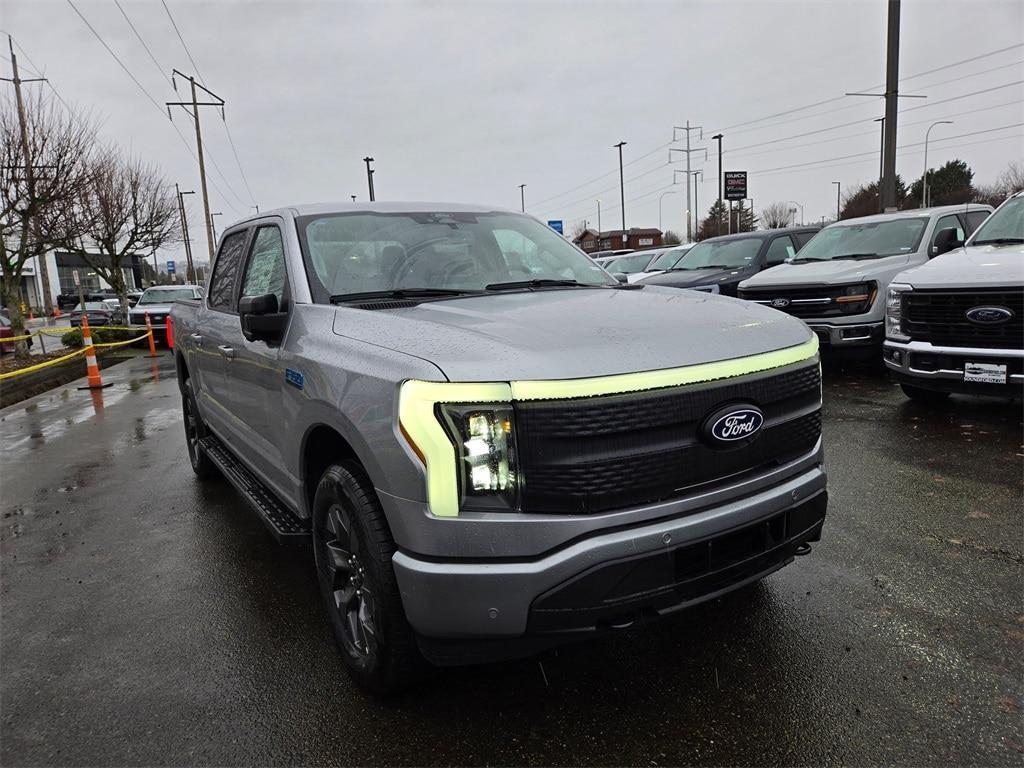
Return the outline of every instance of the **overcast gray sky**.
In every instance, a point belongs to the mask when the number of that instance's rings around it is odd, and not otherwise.
[[[517,209],[520,183],[526,183],[526,209],[540,217],[596,223],[596,197],[602,200],[605,229],[620,225],[616,141],[625,140],[627,225],[657,227],[662,200],[665,228],[682,228],[685,188],[670,186],[683,157],[667,166],[673,125],[702,124],[709,158],[695,155],[694,167],[706,169],[698,200],[702,212],[717,194],[713,131],[724,132],[725,170],[747,170],[755,208],[780,199],[800,202],[809,221],[835,211],[835,179],[846,187],[877,178],[881,100],[849,97],[766,121],[763,117],[882,85],[885,71],[885,0],[838,2],[419,2],[166,2],[206,84],[227,101],[227,119],[252,195],[239,172],[218,112],[203,110],[213,210],[222,212],[217,229],[248,213],[250,202],[267,208],[301,202],[367,199],[363,156],[375,156],[377,199],[479,202]],[[1024,157],[1024,2],[930,2],[903,0],[901,76],[911,76],[979,55],[978,60],[905,80],[900,89],[929,97],[902,101],[898,143],[919,144],[932,120],[955,120],[931,131],[930,166],[959,156],[987,183],[1012,159]],[[102,118],[102,136],[156,163],[185,189],[198,189],[198,168],[165,115],[123,71],[66,0],[0,0],[0,26],[23,50],[24,77],[43,71],[62,98]],[[159,70],[113,0],[75,0],[76,7],[158,103],[176,99],[166,73],[194,70],[160,0],[120,0],[122,7],[159,64]],[[921,146],[909,146],[898,155],[898,170],[908,181],[922,172]],[[188,117],[179,111],[174,120],[190,147],[195,142]],[[198,235],[202,206],[192,197],[193,235]],[[845,125],[798,139],[789,136]],[[1003,126],[1004,130],[947,139]]]

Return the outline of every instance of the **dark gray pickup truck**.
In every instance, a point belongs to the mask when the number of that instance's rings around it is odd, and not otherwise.
[[[268,212],[229,227],[222,237],[205,298],[176,304],[172,312],[189,459],[200,478],[220,472],[234,484],[281,541],[310,542],[332,630],[353,678],[366,689],[385,693],[407,684],[424,658],[436,664],[461,664],[525,654],[598,632],[615,631],[748,585],[785,565],[820,538],[826,511],[826,486],[820,430],[821,382],[816,338],[801,321],[757,304],[695,292],[620,283],[556,233],[523,214],[464,205],[375,203],[294,207]]]

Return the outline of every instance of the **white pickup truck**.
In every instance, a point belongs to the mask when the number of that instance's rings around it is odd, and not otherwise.
[[[959,246],[992,211],[991,206],[971,203],[881,214],[839,221],[824,228],[783,264],[763,271],[743,281],[739,287],[739,297],[786,312],[804,320],[817,335],[823,346],[835,351],[844,350],[877,360],[884,337],[884,298],[889,284],[895,275]]]
[[[898,273],[890,284],[886,299],[886,338],[883,353],[885,363],[908,397],[924,401],[940,401],[953,392],[1019,397],[1024,393],[1024,190],[1011,197],[981,225],[964,246],[951,251],[919,267]]]

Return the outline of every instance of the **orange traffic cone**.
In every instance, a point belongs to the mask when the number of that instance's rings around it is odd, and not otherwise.
[[[101,389],[109,385],[104,385],[102,381],[92,341],[90,329],[88,323],[87,316],[83,313],[81,316],[81,329],[85,351],[87,370],[88,385],[79,389]]]
[[[55,305],[54,308],[53,313],[53,317],[56,318],[60,318],[62,314],[60,309],[58,305]]]
[[[145,322],[147,330],[148,341],[150,356],[155,358],[157,355],[153,331],[149,314],[146,311],[145,316]]]
[[[172,320],[171,316],[167,315],[165,322],[166,334],[167,345],[169,349],[174,349],[174,342]]]

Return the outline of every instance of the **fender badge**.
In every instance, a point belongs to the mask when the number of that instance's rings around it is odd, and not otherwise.
[[[300,372],[290,368],[285,369],[285,382],[302,391],[304,387],[304,375]]]

